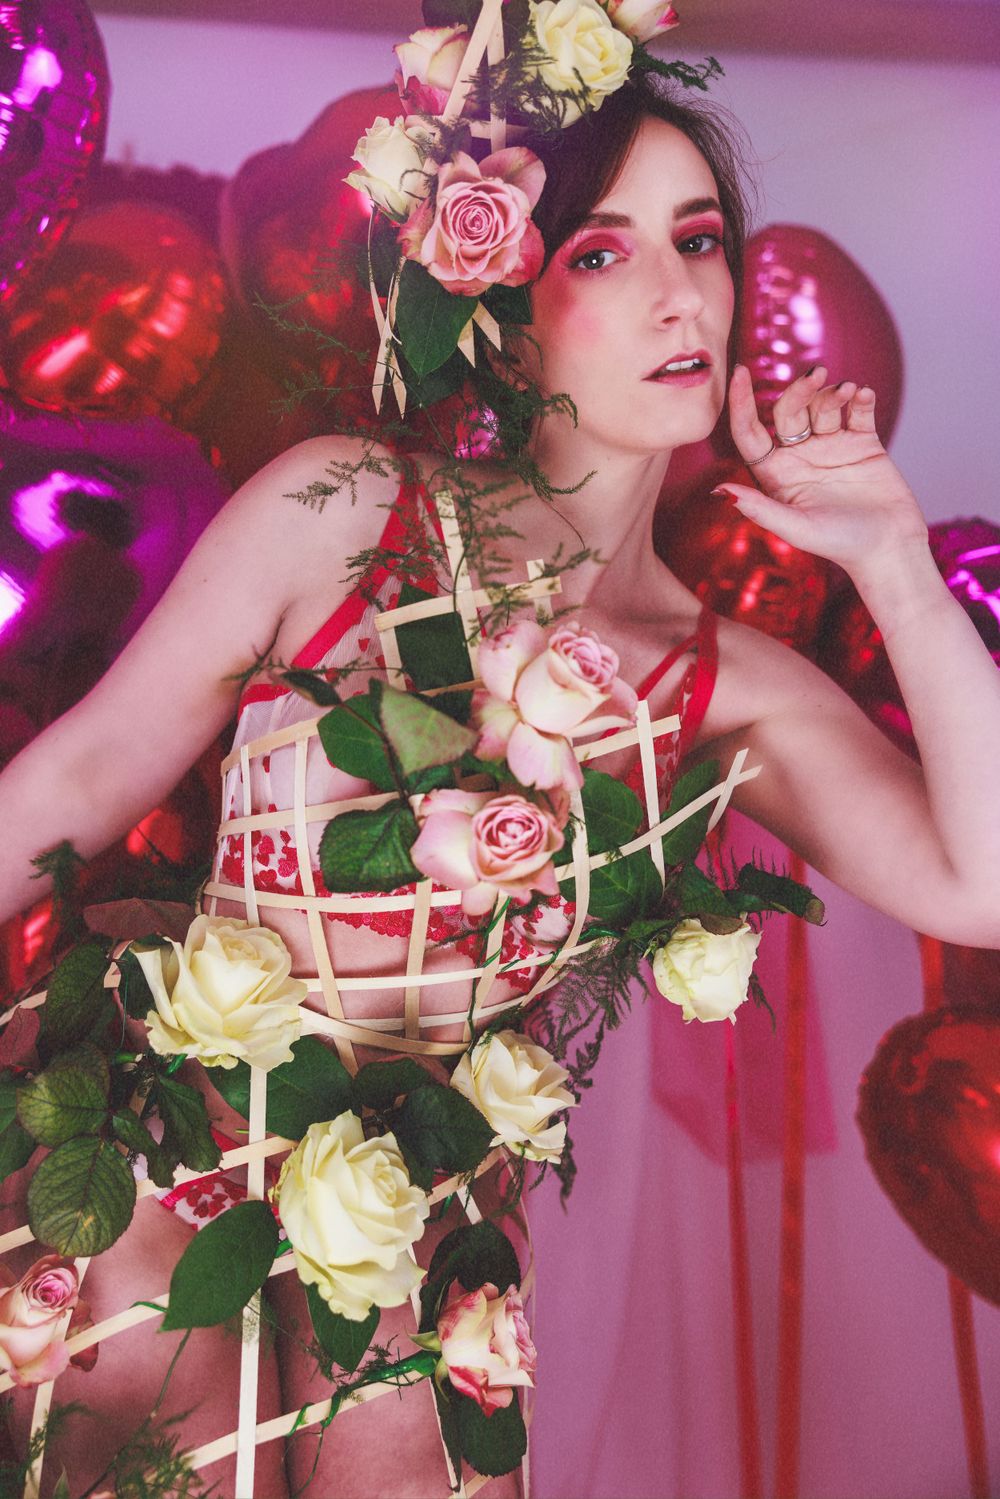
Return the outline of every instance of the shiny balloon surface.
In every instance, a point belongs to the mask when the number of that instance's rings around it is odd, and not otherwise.
[[[888,1032],[862,1079],[858,1117],[870,1164],[882,1188],[927,1249],[978,1294],[1000,1306],[1000,1014],[949,1008],[907,1018]]]
[[[775,401],[788,384],[819,362],[827,367],[831,382],[849,379],[871,386],[876,391],[878,431],[884,445],[888,445],[898,416],[902,389],[902,354],[898,335],[886,302],[866,274],[837,243],[817,230],[803,225],[772,224],[750,237],[745,250],[743,303],[738,335],[740,357],[750,370],[763,420],[768,421]]]
[[[828,591],[826,562],[794,547],[735,511],[728,501],[711,496],[712,486],[727,479],[751,485],[751,473],[736,463],[714,465],[686,487],[671,507],[661,507],[656,516],[654,544],[678,578],[716,613],[748,625],[804,652],[811,650]]]
[[[97,26],[85,0],[5,0],[0,6],[0,308],[11,302],[23,290],[32,270],[61,239],[77,209],[85,177],[104,151],[109,87],[107,63]]]
[[[819,664],[862,706],[868,715],[904,750],[916,755],[911,724],[876,623],[853,588],[847,585],[830,604],[822,622],[818,655]],[[949,588],[969,616],[996,663],[1000,667],[1000,526],[978,518],[957,518],[929,526],[931,552]]]
[[[22,400],[51,410],[130,415],[165,415],[201,381],[219,347],[227,292],[219,258],[204,236],[179,215],[157,205],[130,200],[83,212],[51,265],[17,304],[3,340],[3,360],[11,386]]]

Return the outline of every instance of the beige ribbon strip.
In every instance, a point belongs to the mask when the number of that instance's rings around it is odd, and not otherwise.
[[[252,833],[248,831],[243,834],[244,846],[244,878],[243,889],[247,918],[251,925],[259,925],[259,916],[257,904],[257,893],[254,880],[252,845]],[[252,806],[249,747],[245,745],[240,750],[240,762],[242,782],[242,797],[244,818],[251,816]]]
[[[660,818],[659,792],[654,744],[650,724],[649,702],[640,698],[637,711],[637,728],[639,735],[640,761],[646,810],[646,822],[651,826]],[[662,887],[665,881],[665,863],[662,839],[657,839],[650,846],[651,857]]]
[[[236,1499],[253,1499],[254,1484],[259,1376],[260,1331],[260,1295],[258,1291],[242,1312],[242,1338],[240,1362],[235,1489]],[[267,1072],[258,1067],[250,1066],[249,1144],[264,1142],[266,1131]],[[248,1200],[263,1201],[265,1180],[263,1155],[257,1155],[248,1162],[247,1193]]]
[[[411,981],[422,976],[422,964],[425,953],[432,885],[431,880],[421,880],[416,886],[414,901],[413,919],[408,947],[406,976],[408,981],[404,997],[404,1027],[406,1038],[419,1039],[421,985]]]
[[[488,48],[493,31],[498,28],[502,28],[501,11],[502,0],[484,0],[478,19],[468,42],[458,76],[453,85],[442,114],[444,124],[452,124],[461,114],[475,78],[476,72]]]

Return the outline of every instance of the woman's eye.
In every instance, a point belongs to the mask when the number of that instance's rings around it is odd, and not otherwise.
[[[701,231],[684,239],[678,243],[678,248],[681,252],[698,256],[710,253],[723,245],[722,236],[710,231]]]
[[[592,248],[584,252],[572,261],[572,268],[588,271],[599,271],[607,269],[618,256],[616,252],[608,248]]]

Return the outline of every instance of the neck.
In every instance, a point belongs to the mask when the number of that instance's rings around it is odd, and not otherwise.
[[[633,455],[585,441],[578,432],[556,432],[549,423],[537,434],[530,452],[554,489],[573,492],[556,494],[552,502],[532,506],[531,523],[524,538],[532,556],[554,556],[561,545],[564,556],[582,547],[596,552],[598,560],[585,562],[564,575],[564,588],[575,602],[584,602],[610,567],[629,569],[638,582],[654,562],[651,541],[653,516],[671,454],[667,451]]]

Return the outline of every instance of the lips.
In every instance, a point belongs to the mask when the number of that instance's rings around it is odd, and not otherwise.
[[[705,348],[692,351],[679,351],[670,355],[645,377],[646,380],[660,380],[707,373],[711,366],[711,357]],[[674,371],[666,369],[669,364],[687,363],[689,367],[685,369]],[[699,361],[691,366],[690,361]]]

